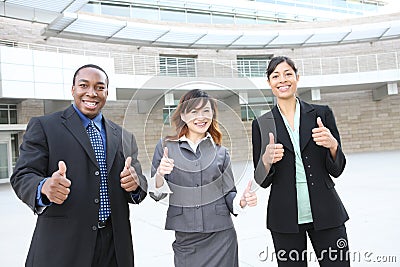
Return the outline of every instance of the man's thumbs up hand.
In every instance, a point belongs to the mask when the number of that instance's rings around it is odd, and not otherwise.
[[[67,179],[66,175],[67,167],[64,161],[58,161],[58,170],[53,173],[51,177],[47,178],[43,185],[41,189],[41,193],[45,195],[50,201],[57,204],[61,204],[67,199],[70,192],[71,180]]]
[[[120,184],[123,189],[128,192],[130,192],[134,191],[138,188],[139,184],[139,181],[138,176],[134,167],[132,166],[131,165],[132,159],[130,156],[126,158],[125,165],[123,169],[120,174]]]

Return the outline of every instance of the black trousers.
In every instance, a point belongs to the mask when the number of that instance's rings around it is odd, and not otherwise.
[[[350,259],[346,229],[344,225],[333,228],[321,230],[315,230],[312,223],[308,223],[299,225],[299,233],[280,233],[271,231],[272,236],[275,249],[275,254],[279,267],[305,267],[309,261],[318,261],[321,267],[346,267],[350,266]],[[307,252],[307,233],[314,249],[314,253]]]
[[[92,263],[92,267],[118,267],[116,258],[114,242],[113,237],[113,231],[112,227],[111,218],[108,218],[105,228],[99,228],[98,230],[94,255]]]

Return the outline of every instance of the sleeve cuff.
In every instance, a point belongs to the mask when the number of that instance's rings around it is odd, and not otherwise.
[[[166,180],[163,177],[163,184],[161,187],[157,188],[156,187],[156,181],[155,174],[150,180],[148,188],[148,191],[153,193],[155,197],[159,197],[163,194],[171,194],[173,193],[170,189]]]
[[[41,191],[42,188],[44,183],[48,178],[44,178],[39,184],[37,189],[36,202],[36,206],[39,207],[46,207],[51,205],[51,203],[47,198],[47,197],[42,194]]]
[[[233,200],[233,213],[238,215],[239,214],[244,213],[247,206],[243,208],[240,205],[241,196],[242,195],[236,194],[235,198]]]

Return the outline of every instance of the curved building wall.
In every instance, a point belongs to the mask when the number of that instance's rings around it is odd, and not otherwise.
[[[4,18],[0,18],[0,37],[4,45],[11,45],[8,41],[14,41],[17,48],[27,43],[51,46],[60,53],[81,54],[83,49],[87,55],[104,56],[113,57],[116,75],[126,62],[117,57],[122,54],[156,56],[160,55],[183,56],[196,56],[197,60],[206,59],[236,61],[237,56],[286,55],[295,59],[300,59],[305,62],[317,58],[323,61],[333,57],[343,57],[359,55],[379,55],[387,53],[400,51],[400,37],[395,39],[348,44],[313,47],[251,50],[181,49],[149,47],[142,47],[131,45],[112,44],[72,40],[53,37],[46,40],[41,34],[44,25]],[[330,105],[335,113],[345,152],[353,152],[387,150],[400,149],[400,123],[400,105],[398,105],[400,98],[398,94],[387,96],[378,101],[374,100],[373,93],[377,88],[375,84],[365,84],[361,86],[349,84],[340,88],[321,87],[321,100],[309,102]],[[104,114],[111,119],[131,130],[136,134],[140,148],[140,158],[146,168],[147,167],[156,142],[169,129],[162,124],[162,103],[155,107],[150,115],[140,112],[139,102],[124,100],[117,97],[117,101],[109,101],[104,110]],[[225,124],[236,125],[226,135],[225,143],[231,150],[233,160],[251,160],[250,142],[251,130],[251,122],[238,122],[234,117],[230,123],[231,111],[222,109],[219,116],[226,119]],[[18,103],[19,114],[18,123],[26,123],[32,114],[25,111],[31,108],[38,114],[38,110],[34,108],[41,101],[25,99],[23,95],[18,99],[0,99],[0,102],[11,102]],[[227,99],[221,99],[240,115],[239,96],[232,95]],[[128,104],[130,109],[137,111],[129,122],[124,119]],[[306,91],[300,96],[306,100],[309,98],[309,92]],[[58,108],[68,105],[71,101],[64,101]],[[372,75],[380,75],[380,71],[376,70]],[[145,124],[147,128],[143,130],[140,126]],[[269,90],[265,82],[265,91]],[[316,78],[324,79],[323,75]],[[398,65],[396,72],[400,73]],[[247,140],[241,140],[246,135]]]

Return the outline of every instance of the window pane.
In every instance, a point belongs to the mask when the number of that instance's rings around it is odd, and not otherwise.
[[[8,167],[8,145],[5,143],[1,143],[0,146],[0,179],[2,179],[9,178]]]
[[[207,23],[207,24],[211,23],[211,15],[207,13],[194,13],[188,12],[187,15],[187,22],[190,23]]]
[[[195,77],[196,75],[196,65],[195,58],[189,57],[191,58],[175,57],[160,57],[159,61],[160,63],[160,75],[170,76],[185,77]]]
[[[111,5],[102,4],[102,14],[107,15],[117,16],[126,17],[130,17],[130,11],[129,6]]]
[[[132,11],[131,16],[134,18],[140,18],[150,20],[159,20],[159,13],[158,9],[154,8],[148,8],[136,7],[132,7],[131,10]]]
[[[8,110],[0,110],[0,124],[7,124],[9,123],[8,118]]]
[[[18,159],[19,154],[18,139],[18,134],[12,134],[11,137],[12,155],[12,165],[14,168],[17,159]]]
[[[233,16],[216,15],[213,15],[212,18],[212,23],[215,24],[234,24],[234,20]]]
[[[170,21],[186,23],[186,15],[184,11],[166,10],[160,10],[160,17],[162,21]]]
[[[10,122],[8,123],[13,124],[17,124],[17,111],[15,110],[10,110]]]
[[[235,23],[238,24],[255,24],[257,23],[256,18],[240,17],[236,17],[235,19]]]

